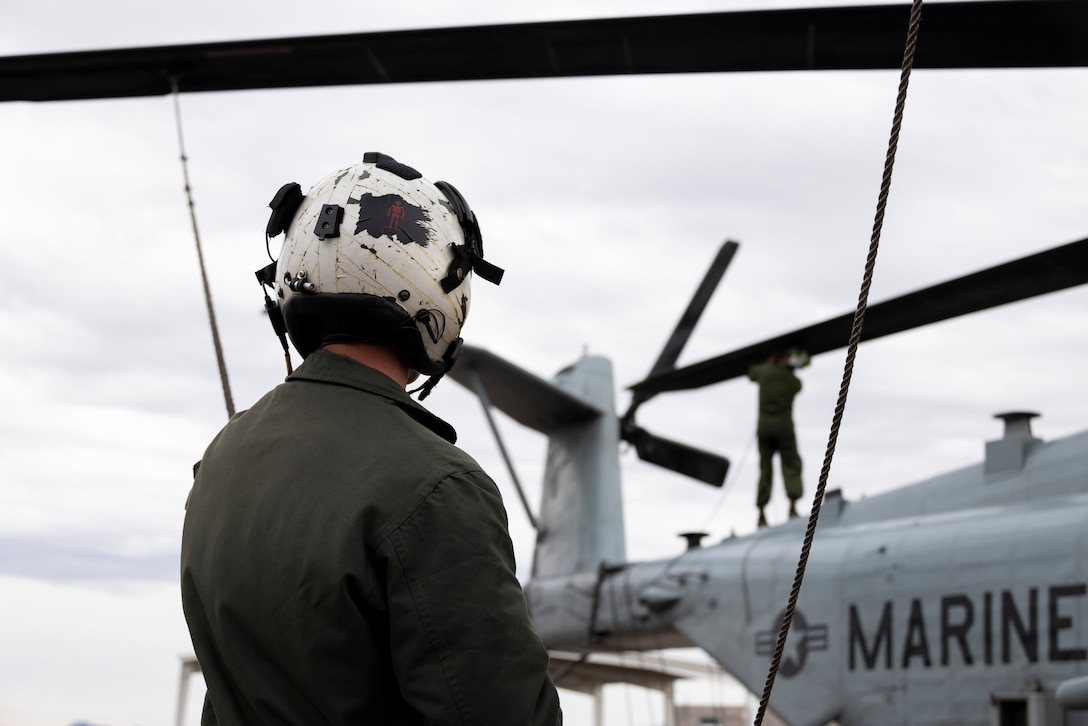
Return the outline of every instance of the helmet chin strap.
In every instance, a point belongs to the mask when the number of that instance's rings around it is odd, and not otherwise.
[[[441,371],[429,377],[426,382],[419,387],[408,392],[411,394],[419,393],[418,400],[423,401],[449,370],[451,370],[460,352],[464,342],[462,338],[457,337],[449,346],[443,356],[443,360],[445,364]]]

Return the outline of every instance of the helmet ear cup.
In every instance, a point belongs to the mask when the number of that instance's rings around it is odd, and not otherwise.
[[[487,281],[498,285],[505,271],[483,260],[483,244],[482,237],[476,216],[471,210],[466,200],[452,184],[439,180],[435,185],[449,201],[452,209],[464,233],[465,244],[453,251],[453,258],[445,276],[441,281],[442,289],[448,293],[455,289],[468,277],[469,272],[474,272]]]
[[[302,203],[304,199],[300,184],[292,182],[283,186],[279,189],[269,205],[272,210],[269,220],[266,226],[266,236],[274,237],[287,230],[291,222]]]

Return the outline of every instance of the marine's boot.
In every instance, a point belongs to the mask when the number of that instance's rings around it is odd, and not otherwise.
[[[767,527],[768,525],[765,515],[764,508],[760,506],[759,511],[759,515],[757,527],[762,528]]]
[[[790,500],[789,513],[789,519],[797,518],[799,516],[796,507],[796,500]]]

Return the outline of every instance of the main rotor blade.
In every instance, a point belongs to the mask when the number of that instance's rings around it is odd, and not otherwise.
[[[730,465],[727,458],[654,435],[639,427],[633,427],[623,432],[624,439],[634,444],[640,459],[660,466],[717,487],[722,487]]]
[[[483,386],[490,403],[519,423],[547,435],[567,424],[599,417],[607,414],[555,385],[482,348],[464,345],[455,364],[447,375],[471,391],[476,391],[477,381]]]
[[[1083,239],[868,307],[861,335],[862,342],[924,325],[1071,287],[1088,282],[1088,239]],[[744,375],[751,364],[763,360],[774,351],[790,347],[799,347],[814,355],[843,347],[848,344],[854,313],[850,313],[704,361],[653,376],[630,387],[639,395],[646,396],[666,391],[697,388]]]
[[[640,74],[750,71],[899,69],[910,5],[888,5],[749,11],[394,31],[0,57],[0,101],[45,101],[163,95],[171,92],[174,78],[181,92],[194,92],[367,84]],[[1071,67],[1088,65],[1088,5],[1078,0],[992,0],[938,3],[925,7],[925,22],[914,63],[915,68]]]

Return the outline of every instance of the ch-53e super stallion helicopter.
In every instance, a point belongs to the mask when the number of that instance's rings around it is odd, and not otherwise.
[[[1005,722],[1063,718],[1053,692],[1062,684],[1075,704],[1084,657],[1083,544],[1078,540],[1056,559],[1050,536],[1079,529],[1084,480],[1083,436],[1041,445],[1021,419],[983,466],[940,479],[957,493],[942,501],[936,481],[864,502],[828,503],[809,580],[838,582],[834,594],[810,587],[804,592],[773,708],[794,723],[818,723],[834,715],[844,723],[984,723],[992,695]],[[57,100],[292,86],[646,73],[892,68],[900,61],[905,5],[733,13],[428,30],[0,58],[0,100]],[[700,644],[747,684],[761,680],[787,575],[793,548],[781,543],[794,524],[716,546],[693,549],[678,561],[623,568],[622,533],[611,483],[603,479],[561,489],[568,505],[579,496],[579,516],[608,519],[613,528],[584,529],[578,518],[559,521],[549,508],[569,509],[558,500],[547,500],[540,517],[547,524],[529,589],[539,626],[550,642],[571,647],[633,647],[647,631]],[[1044,0],[1037,2],[942,3],[929,7],[916,68],[1082,66],[1088,63],[1088,11],[1082,3]],[[726,466],[721,458],[692,451],[640,430],[631,417],[612,418],[612,404],[550,389],[538,416],[584,415],[585,431],[566,443],[588,449],[591,433],[610,445],[593,448],[594,457],[614,458],[614,426],[650,460],[701,473]],[[641,397],[683,385],[702,385],[692,368],[688,382],[664,369],[636,389]],[[563,374],[560,389],[608,372],[602,359],[587,358]],[[463,370],[487,379],[489,366],[502,367],[483,352],[469,351]],[[553,471],[575,472],[583,463],[558,458],[572,448],[556,447]],[[930,537],[912,538],[922,514]],[[931,537],[954,543],[955,548],[929,549]],[[637,599],[620,600],[620,587],[637,591]],[[705,367],[723,379],[724,362]],[[974,521],[981,512],[989,516],[989,528]],[[1024,681],[1033,677],[1040,689],[1024,689]],[[797,342],[818,354],[814,340]]]

